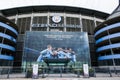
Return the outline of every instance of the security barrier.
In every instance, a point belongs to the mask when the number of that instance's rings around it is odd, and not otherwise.
[[[78,62],[74,64],[69,63],[68,66],[64,67],[57,66],[47,67],[48,66],[44,63],[40,63],[38,69],[38,78],[53,77],[65,77],[78,78],[76,77],[80,78],[84,77],[83,70],[80,66],[79,68],[80,63]],[[0,79],[15,78],[32,78],[32,66],[28,68],[24,71],[23,70],[21,67],[9,67],[11,66],[7,67],[3,66],[4,67],[0,67]],[[116,67],[111,66],[113,67],[93,67],[89,68],[89,77],[120,77],[120,67],[116,66]]]

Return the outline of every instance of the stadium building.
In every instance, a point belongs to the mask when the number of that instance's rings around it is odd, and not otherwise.
[[[61,6],[51,6],[46,5],[44,6],[36,6],[20,7],[8,9],[1,10],[1,14],[6,17],[18,26],[18,35],[17,42],[15,39],[17,35],[17,31],[16,26],[11,23],[11,26],[15,26],[15,32],[10,30],[9,31],[10,35],[15,38],[11,38],[15,41],[12,42],[11,39],[7,39],[13,43],[9,43],[9,45],[14,45],[16,41],[17,43],[16,49],[17,49],[15,54],[14,55],[15,57],[14,62],[14,66],[21,66],[22,62],[23,50],[24,46],[25,36],[26,31],[39,31],[56,32],[87,32],[88,34],[89,44],[90,48],[90,52],[91,62],[92,66],[97,66],[97,60],[95,52],[95,46],[94,48],[95,43],[94,38],[94,30],[96,26],[103,22],[109,15],[109,14],[102,12],[90,9],[81,8],[79,7]],[[5,30],[4,28],[6,27],[2,27],[3,29],[3,34]],[[99,27],[99,25],[98,28],[95,30],[97,31]],[[7,54],[6,52],[3,53]]]
[[[98,25],[95,29],[95,33],[96,47],[96,51],[98,55],[98,60],[99,66],[120,66],[120,3],[118,6],[113,12],[107,19],[107,20],[102,23],[103,24]]]
[[[0,64],[1,68],[5,66],[12,66],[15,58],[16,53],[15,55],[16,51],[16,46],[17,40],[16,40],[18,33],[18,29],[16,25],[9,20],[4,17],[0,16]]]

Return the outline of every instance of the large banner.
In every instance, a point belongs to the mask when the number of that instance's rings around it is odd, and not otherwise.
[[[90,65],[90,58],[89,47],[88,36],[86,32],[52,32],[38,31],[34,31],[28,32],[30,31],[26,32],[25,39],[24,49],[23,58],[22,65],[25,69],[26,68],[27,62],[36,62],[39,56],[40,56],[40,52],[41,52],[46,49],[47,49],[48,44],[49,45],[51,45],[53,50],[55,50],[62,49],[66,54],[66,51],[70,50],[74,53],[76,57],[75,58],[76,60],[74,61],[78,61],[82,63],[86,63]]]

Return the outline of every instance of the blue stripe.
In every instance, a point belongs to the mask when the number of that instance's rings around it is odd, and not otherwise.
[[[9,60],[13,60],[15,59],[11,56],[4,55],[0,55],[0,59]]]
[[[120,54],[116,54],[114,55],[110,55],[98,57],[98,60],[103,60],[116,59],[120,59]]]
[[[15,48],[11,46],[5,44],[1,44],[0,42],[0,47],[3,48],[8,49],[12,51],[15,51]]]
[[[8,39],[16,43],[16,39],[13,37],[3,33],[0,33],[0,36]]]
[[[96,39],[96,44],[97,44],[105,40],[117,37],[120,37],[120,32],[118,33],[116,33],[108,35],[98,39],[97,41]]]
[[[30,51],[38,53],[40,53],[40,51],[34,49],[28,48],[23,48],[27,51]]]
[[[117,48],[120,47],[120,43],[115,43],[117,44],[113,44],[100,47],[96,50],[98,52],[109,49],[113,48]]]
[[[101,33],[105,31],[113,28],[120,27],[120,22],[118,23],[116,23],[109,26],[107,26],[99,30],[95,33],[95,37],[96,36]]]
[[[0,26],[8,29],[15,33],[17,36],[18,34],[18,33],[15,29],[8,25],[4,23],[0,22]]]

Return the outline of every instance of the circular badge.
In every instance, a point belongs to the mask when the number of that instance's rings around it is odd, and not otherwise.
[[[59,23],[61,20],[61,16],[56,15],[52,17],[52,21],[56,23]]]

